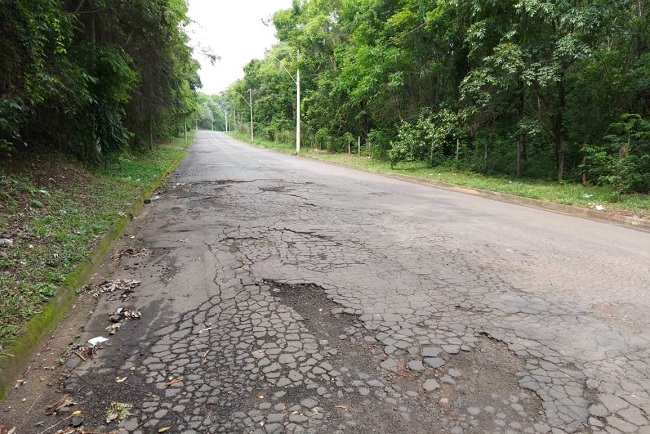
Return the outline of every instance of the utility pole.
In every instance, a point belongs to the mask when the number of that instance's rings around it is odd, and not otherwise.
[[[253,89],[249,88],[249,96],[250,116],[250,126],[251,140],[251,144],[255,143],[254,142],[253,122],[253,115],[252,96],[252,90]]]
[[[299,66],[297,66],[296,78],[297,96],[296,119],[296,153],[299,154],[300,152],[301,141],[300,122],[300,73]],[[299,63],[299,49],[297,52],[297,60]]]
[[[236,93],[243,99],[245,103],[249,105],[250,111],[250,126],[251,140],[251,144],[254,143],[253,121],[253,115],[252,94],[252,90],[253,89],[249,88],[249,100],[245,100],[247,99],[242,94],[237,91],[233,91]],[[242,119],[243,121],[243,117],[242,115]]]
[[[300,75],[299,67],[297,67],[296,78],[294,79],[293,75],[289,72],[280,59],[274,56],[269,56],[274,59],[275,59],[289,76],[296,85],[296,99],[297,103],[296,112],[296,153],[298,154],[300,151],[301,136],[300,129]],[[299,62],[299,51],[297,51],[297,59]]]

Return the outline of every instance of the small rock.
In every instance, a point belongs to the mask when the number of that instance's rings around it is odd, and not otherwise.
[[[441,358],[425,358],[424,360],[427,364],[433,368],[437,368],[443,366],[446,362]]]
[[[441,377],[441,382],[446,384],[455,385],[456,383],[454,379],[449,375],[445,375]]]
[[[13,247],[13,241],[12,239],[4,238],[0,238],[0,246],[9,247]]]
[[[481,413],[481,409],[477,407],[469,407],[468,406],[467,411],[470,415],[475,416],[479,415]]]
[[[419,372],[419,371],[423,371],[425,368],[422,362],[420,361],[410,361],[408,364],[408,366],[409,370]]]
[[[397,362],[393,359],[389,358],[380,363],[380,367],[384,369],[392,372],[396,372],[398,371],[398,367]]]
[[[64,388],[65,392],[70,393],[74,393],[78,391],[79,390],[79,386],[78,383],[71,381],[66,381],[64,385]]]
[[[427,347],[422,349],[421,353],[423,357],[436,357],[440,354],[441,350],[439,348],[435,347]]]
[[[75,428],[81,427],[83,425],[84,421],[83,417],[79,416],[73,416],[71,420],[71,421],[70,425]]]
[[[440,386],[438,382],[432,379],[428,379],[422,384],[423,389],[430,392],[436,390],[441,387]]]
[[[457,345],[443,345],[442,347],[444,351],[445,351],[449,354],[458,354],[460,350],[460,347]]]
[[[312,408],[317,406],[318,404],[319,403],[315,400],[311,398],[305,398],[307,399],[303,399],[300,403],[303,407],[311,409]]]

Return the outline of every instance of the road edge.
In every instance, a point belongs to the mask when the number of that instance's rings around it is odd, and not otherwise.
[[[613,224],[650,233],[650,220],[610,213],[603,211],[536,199],[504,193],[429,180],[420,179],[403,175],[371,170],[342,163],[313,158],[307,155],[297,155],[292,155],[314,161],[318,161],[329,165],[361,171],[417,184],[430,186],[508,203],[530,207],[604,223]],[[284,153],[273,149],[263,148],[275,152]]]
[[[88,259],[76,266],[61,285],[57,288],[56,293],[43,307],[41,311],[28,321],[23,327],[19,335],[12,344],[3,349],[4,358],[0,358],[0,403],[2,403],[21,372],[32,355],[38,348],[45,337],[55,329],[61,319],[69,310],[77,296],[77,291],[99,268],[114,242],[120,237],[131,219],[127,217],[121,217],[105,232],[91,252]],[[133,216],[138,214],[144,205],[144,199],[150,196],[170,175],[178,166],[190,149],[191,145],[186,148],[182,156],[170,164],[160,177],[144,188],[127,212],[127,216]]]

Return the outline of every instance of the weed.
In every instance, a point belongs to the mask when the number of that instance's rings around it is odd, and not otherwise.
[[[86,168],[67,157],[47,149],[38,149],[34,154],[18,156],[14,161],[0,161],[0,233],[9,234],[13,240],[13,248],[0,248],[0,348],[4,347],[18,336],[24,323],[40,312],[41,308],[56,294],[57,289],[88,256],[101,238],[142,196],[144,192],[182,158],[186,150],[181,139],[169,145],[162,145],[151,153],[137,156],[120,155],[101,168]]]

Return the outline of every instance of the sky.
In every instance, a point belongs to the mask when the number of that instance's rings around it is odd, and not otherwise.
[[[188,32],[195,52],[194,57],[202,64],[199,73],[203,86],[200,91],[206,94],[215,94],[225,90],[232,83],[244,76],[243,67],[253,59],[263,59],[265,50],[277,42],[274,35],[275,30],[272,24],[265,26],[262,21],[268,19],[278,10],[291,8],[292,0],[189,0],[189,18],[193,21]],[[200,55],[201,49],[206,49],[221,58],[212,66],[206,56]]]

